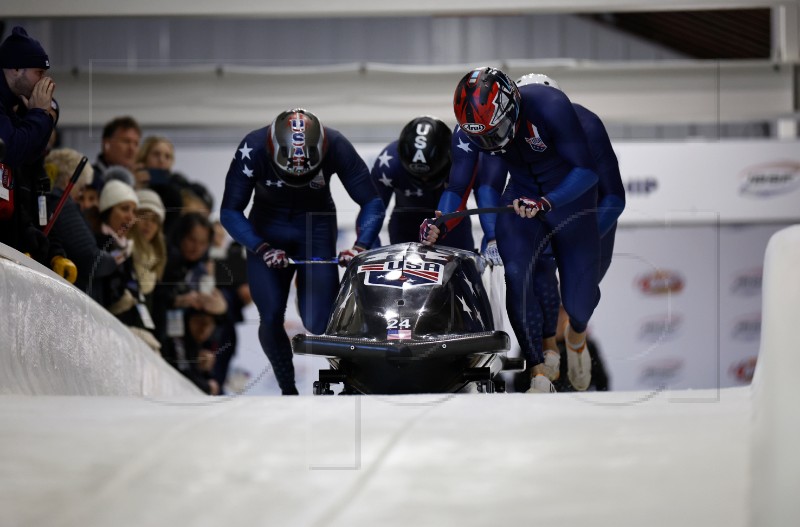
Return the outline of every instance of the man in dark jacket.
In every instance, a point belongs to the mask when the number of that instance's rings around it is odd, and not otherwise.
[[[0,138],[4,141],[6,148],[4,159],[0,162],[2,177],[0,184],[0,241],[22,252],[27,253],[42,264],[50,266],[58,273],[74,281],[75,265],[63,256],[63,251],[54,251],[44,233],[38,228],[33,218],[41,214],[40,225],[47,222],[47,210],[43,206],[40,211],[32,210],[28,198],[34,199],[29,189],[36,188],[36,182],[27,180],[33,176],[22,169],[27,164],[32,164],[43,155],[54,126],[55,114],[52,104],[55,83],[44,74],[50,65],[48,56],[38,41],[30,37],[22,27],[15,27],[10,35],[0,45],[0,66],[2,73],[0,80]],[[27,190],[29,194],[14,196],[21,190]]]

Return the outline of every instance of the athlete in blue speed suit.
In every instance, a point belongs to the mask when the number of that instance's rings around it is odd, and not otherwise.
[[[572,103],[586,136],[594,159],[598,177],[598,200],[597,211],[601,250],[599,282],[604,277],[611,263],[618,219],[625,207],[625,190],[621,178],[618,162],[605,126],[597,115],[580,104]],[[545,350],[557,350],[556,335],[560,302],[556,272],[556,261],[549,247],[536,264],[535,288],[543,313],[543,346]],[[516,81],[517,87],[531,84],[540,84],[560,89],[554,80],[544,74],[528,74]]]
[[[220,217],[222,224],[234,239],[248,249],[247,268],[251,292],[260,314],[259,341],[272,366],[283,394],[297,394],[290,342],[284,327],[284,316],[292,278],[297,274],[297,292],[300,315],[306,328],[315,334],[323,333],[338,290],[339,276],[334,265],[289,265],[289,259],[332,258],[336,255],[337,226],[336,211],[329,185],[332,175],[337,174],[349,194],[360,207],[358,238],[353,248],[339,252],[339,265],[345,265],[359,252],[373,243],[382,225],[385,209],[370,178],[368,168],[349,141],[338,131],[321,125],[313,114],[300,108],[280,113],[271,125],[250,132],[240,143],[227,173]],[[255,190],[253,204],[248,218],[243,214]]]
[[[386,208],[394,195],[395,205],[390,217],[388,225],[390,244],[419,241],[419,224],[434,212],[445,187],[451,164],[450,145],[452,133],[448,126],[440,120],[429,116],[422,116],[414,119],[405,125],[398,139],[386,146],[374,163],[371,175]],[[449,233],[445,245],[467,250],[475,249],[470,221],[463,221]],[[378,239],[375,246],[381,244]]]
[[[507,75],[493,68],[478,68],[465,75],[456,88],[454,106],[460,128],[453,136],[453,163],[448,190],[465,197],[475,183],[480,150],[502,157],[509,170],[510,180],[502,196],[502,203],[514,206],[516,213],[497,215],[497,245],[505,268],[509,319],[525,355],[533,367],[534,384],[539,380],[539,391],[548,391],[552,386],[546,379],[553,374],[545,370],[541,346],[541,311],[532,285],[537,258],[551,241],[561,275],[561,296],[570,320],[571,329],[568,341],[574,353],[585,360],[585,330],[600,296],[598,285],[600,249],[596,210],[598,177],[586,137],[569,99],[561,91],[539,85],[530,85],[519,89]],[[440,230],[429,219],[421,226],[421,238],[430,244],[449,229],[449,221]],[[457,204],[440,201],[444,213],[457,210]],[[590,365],[582,360],[575,364],[585,376]]]

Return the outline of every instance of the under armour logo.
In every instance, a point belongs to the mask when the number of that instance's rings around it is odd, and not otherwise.
[[[421,189],[417,188],[416,190],[405,189],[404,193],[406,197],[414,196],[418,197],[422,197],[423,196],[423,192]]]
[[[283,182],[279,180],[278,181],[266,180],[264,184],[268,187],[272,186],[276,186],[279,188],[283,186]]]

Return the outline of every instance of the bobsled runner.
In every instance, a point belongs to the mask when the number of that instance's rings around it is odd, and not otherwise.
[[[327,357],[331,369],[319,371],[319,380],[314,383],[314,394],[334,394],[330,384],[342,383],[342,393],[364,394],[448,393],[475,389],[485,392],[506,391],[499,371],[524,369],[524,360],[501,357],[510,347],[508,334],[494,328],[492,309],[481,279],[485,264],[483,258],[476,253],[442,246],[428,246],[418,243],[402,243],[366,251],[356,256],[346,269],[335,305],[324,335],[298,334],[292,340],[293,353]]]

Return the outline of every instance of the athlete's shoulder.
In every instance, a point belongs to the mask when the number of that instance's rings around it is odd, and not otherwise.
[[[459,155],[470,154],[477,155],[480,150],[470,140],[468,134],[458,127],[456,127],[451,141],[451,155],[454,157]]]
[[[560,112],[573,112],[572,103],[564,92],[549,86],[540,84],[531,84],[520,87],[521,100],[521,104],[523,112],[535,112],[541,114],[552,114]]]
[[[582,127],[587,135],[601,134],[606,134],[605,126],[598,115],[587,108],[577,103],[572,103]]]
[[[402,166],[399,158],[398,149],[398,141],[396,140],[383,147],[377,157],[376,157],[373,168],[376,169],[393,171]]]
[[[337,145],[344,144],[351,145],[350,141],[338,130],[327,126],[323,126],[324,131],[326,140],[331,148],[332,147]]]

